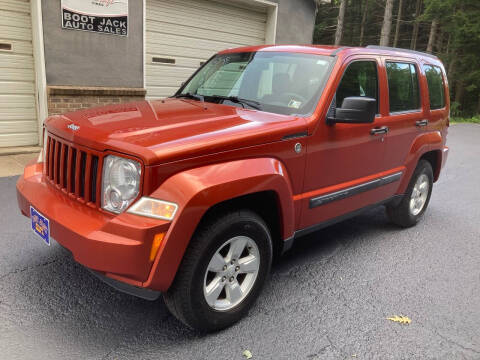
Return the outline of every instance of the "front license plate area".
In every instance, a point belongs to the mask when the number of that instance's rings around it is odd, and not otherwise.
[[[34,233],[44,240],[45,243],[50,246],[50,235],[49,220],[34,208],[30,206],[31,227]]]

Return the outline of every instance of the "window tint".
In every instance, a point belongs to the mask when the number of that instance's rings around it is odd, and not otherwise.
[[[181,90],[179,94],[196,94],[204,96],[205,102],[223,103],[228,100],[221,97],[237,97],[258,103],[261,110],[274,113],[304,115],[311,113],[316,105],[323,89],[324,84],[330,73],[330,66],[334,59],[332,57],[313,54],[261,51],[258,52],[230,53],[216,55],[197,72]],[[227,102],[229,105],[241,107],[246,105]]]
[[[257,94],[257,98],[263,98],[267,96],[271,96],[277,90],[283,86],[286,89],[290,88],[291,86],[293,76],[295,75],[298,64],[292,63],[277,63],[271,62],[266,69],[262,70],[261,72]]]
[[[369,97],[377,100],[377,110],[378,108],[378,82],[376,61],[355,61],[349,65],[344,74],[337,90],[336,97],[336,106],[341,107],[344,99],[347,97]]]
[[[440,109],[445,107],[445,96],[443,78],[441,69],[437,66],[425,65],[424,68],[427,81],[429,94],[430,104],[430,109]]]
[[[415,65],[407,63],[387,62],[386,67],[388,80],[389,94],[390,112],[400,112],[420,109],[420,99],[418,77]]]
[[[242,76],[247,65],[250,60],[250,56],[245,56],[245,54],[241,54],[236,61],[222,63],[215,73],[209,74],[203,83],[198,87],[197,92],[205,96],[211,95],[232,96],[238,96],[238,89]]]

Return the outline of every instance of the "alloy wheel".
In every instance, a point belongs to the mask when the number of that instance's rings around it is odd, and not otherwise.
[[[219,311],[228,311],[235,307],[243,301],[251,291],[259,273],[260,265],[260,255],[258,247],[253,239],[246,236],[238,236],[228,240],[218,248],[209,263],[205,274],[203,290],[206,302],[213,309]]]
[[[417,216],[423,209],[426,203],[428,197],[429,189],[429,180],[427,174],[423,174],[418,177],[413,189],[411,196],[409,205],[410,207],[410,211],[413,216]]]

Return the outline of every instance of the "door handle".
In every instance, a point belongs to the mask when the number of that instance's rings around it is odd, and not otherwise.
[[[389,129],[387,126],[381,126],[383,127],[379,127],[371,129],[370,132],[371,135],[385,134],[388,133]]]
[[[419,127],[427,126],[428,125],[428,121],[429,120],[426,119],[422,120],[416,121],[416,126]]]

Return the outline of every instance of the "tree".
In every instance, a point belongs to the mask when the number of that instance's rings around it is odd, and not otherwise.
[[[363,46],[365,28],[367,17],[369,4],[369,0],[365,0],[365,3],[362,16],[360,31],[359,42],[359,46]],[[403,0],[399,0],[401,1]]]
[[[470,116],[480,112],[480,0],[316,0],[318,9],[314,35],[314,43],[354,45],[379,44],[386,45],[390,43],[397,47],[410,48],[435,53],[443,62],[447,71],[452,103],[452,113],[456,116]]]
[[[411,40],[410,48],[414,50],[416,49],[417,45],[417,41],[419,29],[419,22],[418,20],[420,16],[422,8],[422,0],[417,0],[416,5],[415,18],[413,30]]]
[[[385,10],[383,23],[381,33],[380,42],[380,46],[387,46],[389,45],[389,41],[391,29],[392,20],[393,0],[387,0]]]
[[[433,51],[433,46],[435,39],[438,23],[439,22],[435,19],[434,19],[431,24],[431,28],[428,41],[426,52],[432,53]]]
[[[341,0],[341,1],[338,18],[337,21],[337,28],[335,34],[335,40],[334,45],[340,45],[343,35],[343,31],[345,15],[346,8],[347,4],[347,0]]]
[[[399,0],[399,4],[398,9],[396,24],[394,40],[393,45],[393,47],[397,47],[398,45],[398,41],[399,37],[400,29],[402,18],[403,4],[403,0]]]

